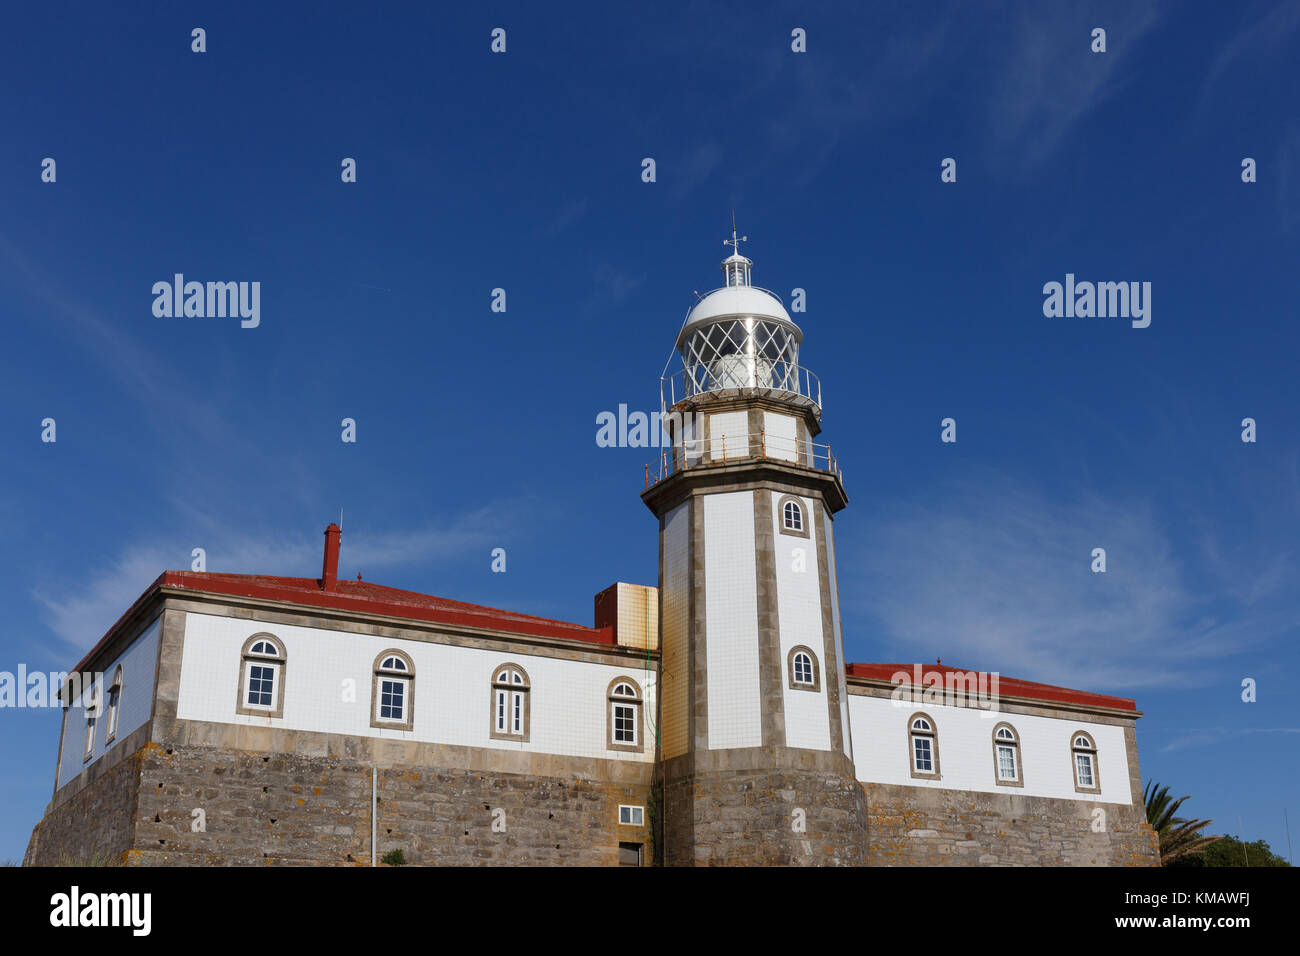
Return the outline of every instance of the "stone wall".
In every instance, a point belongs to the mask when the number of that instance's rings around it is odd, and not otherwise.
[[[139,762],[140,788],[134,845],[128,861],[146,865],[370,865],[371,766],[341,758],[290,753],[272,754],[211,747],[149,747]],[[408,865],[616,865],[619,841],[644,843],[647,863],[653,853],[647,828],[618,825],[618,804],[646,805],[649,787],[507,773],[409,767],[378,770],[378,855],[401,849]],[[504,832],[493,831],[494,820],[504,823]],[[204,830],[195,829],[201,809]]]
[[[1031,797],[1006,793],[986,793],[864,783],[868,818],[867,864],[879,866],[901,865],[1153,866],[1159,864],[1158,843],[1141,806]],[[1104,819],[1093,815],[1101,809]]]
[[[66,786],[34,828],[22,865],[108,865],[120,862],[133,845],[141,766],[148,746],[146,734],[132,734],[113,761],[98,761],[83,777]]]
[[[669,865],[850,866],[863,865],[866,854],[866,804],[861,787],[850,775],[823,771],[770,769],[754,771],[719,771],[696,773],[669,780],[664,788],[665,822],[663,839],[665,860]],[[803,831],[795,829],[797,819]]]
[[[669,778],[664,790],[662,844],[665,862],[680,865],[1156,865],[1158,846],[1139,806],[860,783],[827,769],[698,770]],[[369,865],[371,765],[348,757],[149,743],[82,785],[65,787],[34,831],[24,865],[117,861],[153,865]],[[648,782],[398,765],[378,770],[378,855],[401,849],[410,865],[614,865],[620,841],[642,843],[647,864],[656,858],[652,832],[661,814]],[[644,827],[620,826],[616,817],[620,803],[647,807]],[[493,831],[496,810],[504,810],[505,832]],[[796,809],[803,810],[803,833],[793,827]],[[196,808],[203,811],[204,830],[195,830]]]

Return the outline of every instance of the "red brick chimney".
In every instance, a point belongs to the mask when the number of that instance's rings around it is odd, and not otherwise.
[[[338,563],[341,531],[337,524],[331,523],[325,531],[325,545],[321,586],[326,591],[334,588],[337,578]]]

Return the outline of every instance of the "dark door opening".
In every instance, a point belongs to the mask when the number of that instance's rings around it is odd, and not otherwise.
[[[627,866],[638,867],[642,865],[642,843],[619,842],[618,866]]]

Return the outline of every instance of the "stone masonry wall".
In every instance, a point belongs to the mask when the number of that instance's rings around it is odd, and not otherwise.
[[[1153,866],[1159,863],[1158,843],[1141,807],[1025,796],[1009,793],[987,793],[862,783],[868,806],[868,865],[904,865]],[[1104,819],[1093,816],[1096,810],[1104,811]]]
[[[143,749],[136,749],[134,753],[117,761],[57,806],[52,805],[34,829],[22,865],[104,865],[120,862],[133,843]],[[142,747],[146,746],[142,735],[136,743]]]
[[[697,773],[669,780],[665,787],[665,860],[671,865],[847,866],[863,865],[866,855],[866,802],[860,785],[849,776],[823,771],[769,769],[758,771],[718,771]],[[795,830],[796,810],[802,810],[802,832]]]
[[[150,865],[369,865],[371,767],[342,758],[291,753],[273,754],[212,747],[153,746],[142,759],[138,821],[131,863]],[[646,862],[652,855],[648,828],[618,825],[618,804],[647,805],[649,787],[507,773],[411,767],[378,770],[378,855],[401,849],[408,865],[615,865],[620,841],[643,843]],[[195,831],[195,809],[203,811],[205,830]],[[504,822],[504,832],[493,831],[493,819]]]
[[[663,845],[666,862],[681,865],[1157,865],[1157,842],[1140,807],[1025,796],[858,783],[838,773],[772,769],[759,771],[712,771],[670,779],[665,788]],[[368,865],[370,861],[370,766],[348,758],[149,743],[55,805],[34,829],[24,865],[52,865],[110,860],[150,865]],[[514,773],[398,767],[379,770],[378,854],[401,849],[411,865],[614,865],[620,841],[642,843],[647,864],[655,858],[651,829],[658,814],[648,785]],[[644,827],[619,826],[616,811],[621,802],[647,807]],[[504,810],[505,832],[492,831],[496,809]],[[793,829],[794,809],[803,809],[805,833]],[[194,809],[202,809],[205,829],[196,832]]]

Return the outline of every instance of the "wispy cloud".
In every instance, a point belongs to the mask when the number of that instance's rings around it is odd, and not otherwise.
[[[166,361],[157,350],[150,348],[144,335],[131,333],[132,324],[114,320],[101,303],[90,302],[66,290],[66,281],[51,275],[42,264],[6,236],[0,235],[0,267],[8,267],[20,290],[41,305],[41,314],[105,373],[120,384],[125,394],[135,401],[140,417],[153,425],[158,435],[183,435],[202,442],[208,448],[220,447],[228,457],[246,462],[250,470],[284,463],[279,453],[257,443],[223,413],[221,404],[212,402],[202,389],[197,389],[180,364]],[[138,307],[149,315],[150,299],[143,289]]]
[[[694,191],[696,187],[704,183],[720,165],[723,159],[723,152],[717,143],[711,141],[698,144],[683,157],[678,158],[670,164],[656,167],[657,181],[666,182],[669,191],[675,200],[680,200]]]
[[[549,236],[555,236],[562,232],[585,215],[589,205],[588,199],[584,197],[566,205],[556,212],[544,228],[544,235]]]
[[[1136,45],[1161,21],[1161,11],[1155,6],[1141,3],[1108,18],[1107,53],[1090,53],[1090,32],[1080,29],[1078,16],[1070,7],[1053,5],[1022,5],[1012,30],[1007,51],[999,51],[999,71],[988,104],[988,124],[992,146],[999,159],[1021,168],[1035,166],[1048,158],[1084,117],[1121,90],[1137,73]]]
[[[578,317],[585,319],[621,303],[645,283],[648,276],[644,273],[636,274],[607,263],[602,263],[594,269],[590,292],[578,310]]]
[[[1251,61],[1285,55],[1294,56],[1294,46],[1289,37],[1300,27],[1300,5],[1292,2],[1270,4],[1264,13],[1253,20],[1224,44],[1206,72],[1201,88],[1200,100],[1203,105],[1224,74],[1242,60]]]
[[[887,32],[873,35],[871,56],[848,63],[822,52],[791,56],[788,45],[755,42],[771,51],[756,62],[749,56],[736,68],[745,81],[734,94],[765,117],[762,135],[738,172],[739,178],[759,178],[770,164],[797,158],[794,184],[804,187],[818,176],[841,143],[869,129],[889,136],[893,122],[932,109],[940,98],[949,110],[954,96],[970,102],[991,162],[1018,173],[1049,160],[1082,121],[1138,76],[1137,47],[1164,19],[1160,7],[1146,4],[1120,10],[1108,17],[1108,53],[1090,54],[1090,24],[1070,8],[1057,5],[1019,5],[1002,25],[1003,15],[980,7],[952,3],[936,5],[926,16],[892,24]],[[700,55],[723,59],[736,57],[731,40],[700,39]],[[991,20],[999,25],[998,43],[972,47],[972,37],[988,33]],[[962,90],[952,89],[954,63],[963,63]]]
[[[1202,685],[1214,678],[1212,663],[1272,639],[1298,623],[1296,604],[1287,595],[1287,574],[1251,582],[1249,569],[1205,560],[1192,581],[1186,566],[1189,556],[1172,545],[1151,503],[1136,497],[1046,494],[993,472],[931,491],[913,503],[882,505],[861,538],[872,543],[866,554],[840,556],[855,615],[875,616],[877,628],[856,627],[877,659],[931,660],[938,656],[955,665],[999,670],[1008,675],[1099,690]],[[1091,572],[1092,549],[1106,549],[1107,573]]]
[[[45,609],[46,624],[64,646],[52,650],[61,663],[68,650],[79,653],[89,649],[162,571],[190,568],[190,548],[154,539],[130,545],[107,564],[89,574],[42,586],[31,593],[34,600]],[[348,576],[359,569],[367,575],[387,569],[461,562],[466,554],[499,543],[508,528],[515,535],[536,509],[524,501],[505,501],[470,512],[446,524],[414,529],[375,531],[349,530],[345,524],[345,544],[340,557],[340,575]],[[319,572],[323,544],[320,532],[276,535],[265,531],[255,535],[231,533],[215,520],[202,522],[192,539],[205,549],[206,570],[213,572],[250,573],[314,578]]]
[[[824,54],[792,56],[787,45],[775,44],[754,71],[743,70],[748,82],[744,95],[764,118],[765,149],[749,154],[736,172],[741,179],[761,179],[767,166],[797,157],[794,185],[803,188],[815,180],[842,141],[863,129],[880,128],[897,118],[922,107],[946,80],[934,67],[937,61],[951,54],[950,40],[963,34],[951,4],[915,26],[904,25],[874,38],[871,57],[846,63]],[[718,49],[717,55],[734,55],[733,49]]]

